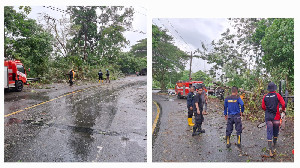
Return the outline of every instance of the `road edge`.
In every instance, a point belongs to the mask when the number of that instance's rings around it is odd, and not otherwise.
[[[157,111],[156,117],[153,123],[152,128],[152,137],[153,135],[152,140],[152,144],[154,144],[155,137],[157,134],[159,130],[159,127],[161,115],[162,112],[160,104],[156,101],[153,100],[152,102],[156,105]]]

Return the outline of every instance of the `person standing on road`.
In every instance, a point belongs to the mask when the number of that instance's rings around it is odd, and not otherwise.
[[[237,135],[237,144],[238,148],[241,148],[241,140],[242,126],[242,122],[241,118],[242,114],[244,111],[244,103],[240,97],[238,95],[238,88],[234,86],[233,86],[231,90],[232,93],[231,96],[226,97],[224,101],[224,112],[225,120],[227,120],[226,135],[226,147],[228,148],[231,146],[230,139],[231,134],[233,130],[233,125],[235,125],[235,127]]]
[[[203,109],[204,107],[203,111],[203,115],[207,115],[207,106],[208,98],[206,93],[207,93],[206,87],[203,85],[202,89],[203,89],[201,96],[202,97]]]
[[[103,82],[103,74],[101,70],[98,72],[99,80],[99,84],[101,80],[102,84]]]
[[[71,87],[73,85],[73,81],[75,74],[74,70],[72,68],[69,73],[69,82]]]
[[[201,94],[203,90],[204,89],[200,88],[198,89],[198,93],[195,95],[194,100],[195,103],[194,104],[193,110],[195,118],[195,125],[193,127],[193,132],[192,136],[199,135],[201,133],[205,133],[205,130],[202,130],[202,124],[204,120],[202,112],[203,112],[203,105],[202,101]]]
[[[190,90],[187,96],[187,100],[188,116],[188,125],[190,126],[194,126],[194,123],[192,122],[193,110],[194,99],[195,93],[194,95],[195,88],[193,85],[190,89]]]
[[[264,95],[262,102],[262,108],[265,112],[265,120],[267,127],[267,136],[269,151],[271,158],[273,155],[273,150],[272,146],[274,145],[275,148],[276,144],[278,138],[280,122],[281,117],[279,108],[279,104],[281,104],[282,108],[282,110],[285,114],[285,102],[282,96],[278,93],[276,93],[277,86],[272,82],[270,82],[267,89],[269,92],[268,94]],[[273,139],[273,143],[272,145],[272,141]]]
[[[109,71],[110,70],[106,69],[106,84],[108,80],[109,82],[110,83],[109,75],[110,77]]]

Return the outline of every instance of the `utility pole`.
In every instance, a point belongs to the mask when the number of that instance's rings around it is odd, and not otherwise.
[[[191,74],[192,60],[192,51],[191,51],[190,64],[189,78],[189,81],[191,81]]]

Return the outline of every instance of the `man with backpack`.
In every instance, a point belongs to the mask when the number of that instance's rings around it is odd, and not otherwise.
[[[270,156],[272,157],[274,152],[273,149],[276,145],[278,137],[280,124],[281,115],[280,113],[279,106],[281,103],[283,113],[285,113],[285,102],[282,96],[278,93],[276,93],[277,86],[272,82],[270,82],[267,89],[269,92],[268,94],[264,95],[262,102],[262,108],[265,112],[265,120],[267,127],[267,136],[269,151]]]

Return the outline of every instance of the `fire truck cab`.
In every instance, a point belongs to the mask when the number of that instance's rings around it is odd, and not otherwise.
[[[21,61],[17,60],[4,60],[4,83],[5,81],[4,87],[5,89],[14,88],[15,91],[21,92],[24,84],[27,84],[27,74],[25,69]],[[30,71],[29,69],[28,71]]]
[[[197,89],[201,87],[202,87],[203,83],[202,81],[177,81],[175,87],[175,93],[179,99],[186,98],[186,96],[187,96],[189,92],[189,88],[193,86]]]

